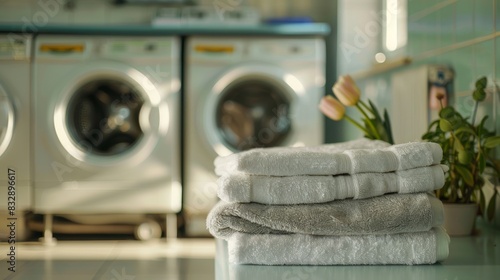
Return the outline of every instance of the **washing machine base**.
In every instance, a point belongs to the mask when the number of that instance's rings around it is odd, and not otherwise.
[[[32,230],[34,230],[43,232],[43,236],[39,240],[45,245],[53,245],[58,241],[54,236],[54,232],[64,234],[97,234],[101,233],[112,234],[125,234],[134,233],[135,238],[143,241],[161,238],[162,233],[162,229],[158,221],[150,218],[145,218],[141,221],[133,221],[136,223],[106,224],[80,224],[69,221],[70,222],[54,222],[54,214],[50,213],[43,214],[43,222],[30,221],[29,226]],[[177,215],[174,213],[169,213],[165,215],[165,232],[166,240],[177,239]]]

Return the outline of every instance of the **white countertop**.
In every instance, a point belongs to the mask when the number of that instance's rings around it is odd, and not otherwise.
[[[381,279],[385,280],[398,279],[408,280],[415,279],[446,279],[450,280],[473,279],[497,279],[500,274],[500,230],[480,226],[480,234],[468,237],[451,237],[449,258],[444,262],[432,265],[406,266],[402,265],[388,266],[276,266],[232,265],[227,263],[227,245],[223,240],[203,239],[185,239],[144,242],[132,240],[83,241],[59,240],[55,246],[46,246],[38,242],[20,242],[17,246],[17,271],[13,273],[7,270],[7,253],[10,246],[5,242],[0,242],[0,261],[0,279],[49,279],[53,280],[106,279],[129,279],[208,280],[212,279],[223,280],[296,280],[319,279]]]

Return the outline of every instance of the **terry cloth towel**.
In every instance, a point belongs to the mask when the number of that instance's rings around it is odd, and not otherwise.
[[[350,174],[373,172],[389,172],[439,164],[442,158],[442,149],[437,143],[425,142],[414,142],[390,146],[373,148],[360,148],[359,141],[355,141],[354,144],[349,142],[315,147],[290,147],[258,148],[222,157],[217,157],[214,162],[216,174],[220,176],[236,172],[240,172],[258,175],[282,176],[305,175],[327,175]]]
[[[287,176],[283,177],[254,175],[240,173],[226,174],[217,180],[219,198],[227,202],[240,202],[244,203],[255,202],[265,204],[297,204],[320,203],[349,198],[362,199],[390,193],[412,193],[432,191],[441,188],[444,184],[444,172],[447,168],[444,164],[386,173],[362,173],[350,175],[322,176]]]
[[[318,204],[282,205],[267,205],[255,203],[229,203],[221,201],[212,209],[207,218],[207,227],[213,236],[226,239],[237,232],[256,234],[290,234],[294,233],[320,235],[353,235],[376,234],[388,234],[410,232],[426,231],[443,223],[443,207],[441,201],[425,193],[415,194],[394,194],[359,200],[342,200]]]
[[[271,234],[255,234],[235,233],[228,241],[228,256],[229,262],[237,264],[291,265],[355,265],[362,264],[366,265],[385,264],[431,264],[448,258],[450,238],[442,228],[438,227],[424,232],[419,232],[382,235],[340,236],[320,236],[296,234],[281,235]]]

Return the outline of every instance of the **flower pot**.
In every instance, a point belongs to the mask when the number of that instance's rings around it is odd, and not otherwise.
[[[472,231],[474,227],[475,220],[477,215],[478,205],[473,203],[469,204],[465,204],[443,203],[444,211],[444,226],[447,232],[451,236],[464,236],[471,235]]]

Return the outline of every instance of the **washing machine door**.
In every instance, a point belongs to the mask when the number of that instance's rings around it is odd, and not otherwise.
[[[302,94],[303,88],[299,81],[292,75],[279,68],[265,65],[245,65],[233,69],[223,74],[211,88],[211,92],[205,106],[205,110],[202,121],[205,133],[212,148],[217,154],[221,156],[258,147],[271,147],[285,145],[289,142],[293,127],[291,116],[292,106],[298,94]]]
[[[12,138],[14,126],[14,109],[12,104],[10,100],[7,95],[6,91],[5,91],[0,84],[0,157],[3,155],[10,143]]]
[[[79,74],[64,92],[55,109],[54,124],[58,139],[66,151],[81,163],[98,166],[124,164],[128,162],[140,162],[151,153],[161,135],[165,135],[168,128],[168,106],[161,101],[160,94],[154,84],[145,76],[134,68],[112,64],[98,65],[92,64],[92,70]]]

